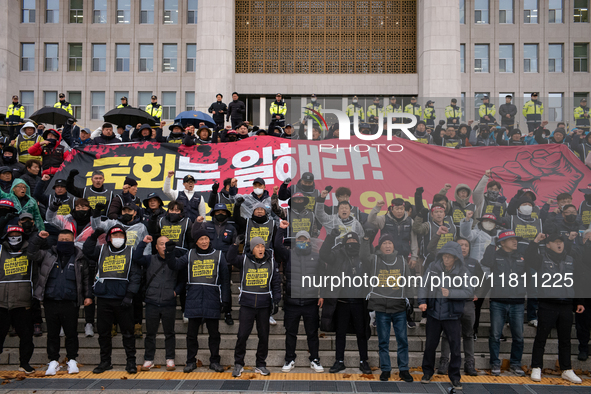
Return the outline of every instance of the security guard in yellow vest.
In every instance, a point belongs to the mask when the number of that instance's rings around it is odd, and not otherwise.
[[[580,101],[580,105],[574,109],[574,117],[576,124],[577,128],[588,132],[590,129],[590,125],[589,108],[587,105],[587,99],[583,97]]]
[[[17,133],[19,129],[18,124],[22,123],[25,116],[25,110],[23,105],[19,103],[19,97],[15,94],[12,98],[12,104],[8,106],[5,119],[6,123],[10,125],[9,130],[9,136],[11,140],[15,138],[15,134]]]
[[[274,121],[276,126],[284,127],[285,123],[285,118],[287,111],[287,107],[286,103],[282,99],[282,95],[279,93],[276,94],[276,99],[271,105],[269,111],[271,116],[271,120]]]
[[[522,112],[524,117],[526,118],[526,122],[528,126],[528,131],[532,132],[539,127],[541,123],[544,110],[543,104],[538,99],[538,92],[531,93],[531,100],[525,103],[524,107]]]
[[[349,119],[352,123],[354,119],[354,114],[357,113],[358,115],[359,121],[364,122],[365,118],[364,108],[359,104],[358,97],[354,96],[352,100],[352,104],[347,105],[346,114],[349,118]]]
[[[434,108],[433,105],[435,102],[431,100],[427,100],[426,106],[424,110],[424,117],[427,127],[433,129],[435,126],[434,121],[436,118],[436,113]]]
[[[417,102],[417,98],[413,96],[412,98],[411,96],[411,103],[405,106],[404,112],[407,113],[414,115],[417,117],[417,121],[421,120],[422,114],[422,108]]]
[[[375,97],[373,101],[373,104],[368,107],[367,110],[367,114],[368,122],[372,124],[377,124],[379,121],[379,115],[381,114],[385,115],[385,110],[382,103],[380,98],[379,97]]]
[[[489,102],[490,100],[486,94],[482,99],[482,103],[479,108],[480,124],[488,125],[492,125],[497,122],[495,116],[496,114],[496,109],[495,105]]]
[[[314,113],[310,110],[312,110],[316,111],[322,115],[322,105],[317,101],[317,97],[314,93],[311,96],[311,102],[306,105],[306,109],[304,112],[305,117],[304,119],[304,123],[309,118],[311,118]]]
[[[120,100],[121,100],[121,104],[116,107],[117,108],[122,108],[129,107],[128,100],[126,96],[122,96]]]
[[[395,96],[390,97],[390,104],[385,108],[385,112],[386,114],[391,113],[402,113],[403,111],[401,104],[397,104],[397,100]],[[392,117],[393,121],[392,123],[396,123],[397,122],[397,118]]]
[[[145,111],[151,115],[158,122],[162,121],[161,120],[162,112],[162,107],[161,105],[157,103],[157,96],[152,94],[151,99],[151,104],[147,105]]]
[[[462,110],[457,104],[457,99],[453,98],[451,101],[450,105],[445,108],[445,116],[447,119],[447,126],[451,125],[455,127],[458,127],[460,123],[462,115]]]
[[[65,100],[65,94],[60,92],[59,97],[59,101],[55,103],[53,107],[56,108],[60,108],[66,111],[71,115],[73,115],[73,110],[71,104]]]

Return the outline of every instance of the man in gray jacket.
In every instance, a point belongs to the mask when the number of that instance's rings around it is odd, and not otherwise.
[[[515,117],[517,113],[517,108],[512,102],[512,96],[508,94],[505,98],[507,102],[499,107],[499,114],[501,118],[501,126],[506,128],[508,132],[512,131],[515,125]]]

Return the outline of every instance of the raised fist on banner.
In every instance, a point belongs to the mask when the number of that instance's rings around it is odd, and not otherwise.
[[[514,160],[508,161],[502,166],[492,167],[491,171],[493,179],[497,180],[503,183],[503,187],[510,186],[514,186],[518,188],[531,188],[542,202],[561,193],[566,193],[573,194],[576,190],[578,184],[583,179],[584,175],[573,163],[578,159],[573,155],[568,156],[560,152],[555,152],[551,153],[544,149],[538,149],[532,153],[530,152],[522,152],[518,153]]]

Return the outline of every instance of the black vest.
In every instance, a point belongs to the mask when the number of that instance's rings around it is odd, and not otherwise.
[[[184,191],[179,191],[177,201],[182,203],[184,207],[186,213],[189,218],[194,222],[199,215],[199,207],[201,200],[201,196],[195,193],[190,201]]]
[[[65,147],[61,144],[52,149],[47,146],[43,147],[42,156],[43,160],[42,161],[42,169],[45,170],[52,168],[56,168],[60,167],[64,160]]]
[[[240,294],[244,293],[259,294],[269,294],[272,298],[271,284],[274,271],[274,259],[271,258],[260,264],[253,261],[245,255],[242,268],[242,275],[240,287]]]
[[[295,237],[299,231],[307,231],[311,235],[313,231],[313,228],[315,220],[315,216],[313,212],[307,209],[302,212],[297,212],[292,209],[288,209],[287,216],[287,221],[289,222],[289,226],[287,230],[287,237],[290,238]]]
[[[385,223],[380,235],[389,234],[394,238],[394,247],[400,257],[401,256],[408,257],[411,252],[410,241],[411,243],[412,220],[409,216],[399,222],[392,218],[388,212],[385,216]]]
[[[56,213],[56,215],[61,215],[65,216],[71,214],[71,213],[74,209],[74,205],[76,198],[70,194],[68,192],[67,194],[67,199],[63,200],[59,200],[63,203],[62,204],[58,209]],[[53,193],[49,195],[48,200],[48,206],[51,206],[53,201],[57,199],[55,194]]]
[[[102,192],[98,192],[94,191],[91,187],[84,187],[83,197],[87,199],[92,209],[95,209],[96,205],[99,203],[105,204],[106,206],[105,210],[102,211],[102,215],[106,217],[112,197],[112,191],[106,189]]]
[[[517,236],[522,238],[526,241],[533,241],[537,235],[542,231],[541,219],[533,219],[528,221],[521,218],[517,215],[511,215],[511,226]]]
[[[128,279],[132,261],[132,247],[127,246],[119,252],[115,252],[111,250],[110,246],[107,244],[101,247],[98,266],[97,277],[97,281],[108,280],[123,280],[127,281]]]
[[[582,222],[587,228],[591,222],[591,205],[586,204],[586,201],[582,201],[579,208],[579,213],[581,217]]]
[[[371,291],[368,296],[368,300],[370,297],[379,298],[394,298],[396,299],[405,298],[405,289],[409,284],[398,278],[401,277],[405,277],[407,266],[405,258],[399,255],[396,258],[393,262],[389,263],[385,262],[382,258],[377,255],[375,255],[373,267],[373,275],[379,279],[379,283],[377,287],[372,287]],[[398,284],[402,285],[399,288]]]
[[[185,240],[186,234],[188,230],[189,226],[189,218],[186,217],[175,223],[170,222],[166,217],[166,214],[159,219],[160,235],[168,238],[169,240],[174,242],[176,247],[186,249]]]
[[[26,251],[12,252],[8,250],[4,246],[0,246],[0,261],[1,265],[0,270],[0,283],[30,282],[32,285],[32,272],[31,265],[26,255]]]
[[[275,225],[273,219],[269,219],[264,223],[260,224],[255,222],[251,219],[248,219],[246,229],[245,249],[250,250],[249,244],[251,239],[257,237],[261,237],[265,242],[265,249],[273,249],[273,233]]]
[[[463,220],[466,216],[466,211],[470,210],[471,211],[475,211],[475,204],[471,203],[468,203],[465,208],[462,208],[456,201],[452,201],[452,216],[453,222],[456,226],[460,224],[461,220]]]
[[[219,279],[219,267],[221,251],[215,250],[208,254],[199,254],[193,248],[188,255],[188,285],[198,285],[215,286],[220,288]]]

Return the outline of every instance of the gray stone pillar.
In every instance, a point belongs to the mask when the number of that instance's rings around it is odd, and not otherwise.
[[[0,13],[0,113],[5,113],[8,106],[12,101],[11,97],[16,94],[20,96],[18,83],[19,79],[20,61],[20,44],[18,38],[21,8],[20,1],[15,8],[16,3],[12,3],[2,2],[5,6],[2,13]],[[36,55],[41,52],[36,47]],[[37,27],[33,23],[32,28]],[[36,62],[35,67],[39,64]]]

